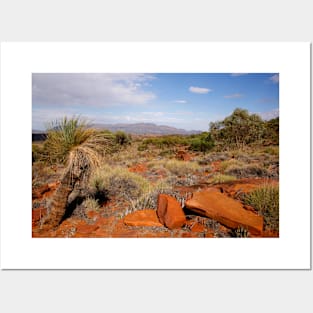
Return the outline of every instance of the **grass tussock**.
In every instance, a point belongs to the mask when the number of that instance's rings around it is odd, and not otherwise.
[[[139,197],[150,188],[150,183],[146,179],[139,175],[135,173],[130,172],[125,168],[118,167],[112,168],[108,166],[105,166],[100,169],[96,170],[90,179],[89,183],[90,189],[92,194],[101,193],[105,193],[109,197],[123,197],[127,199],[135,199]]]
[[[225,174],[228,175],[236,176],[238,178],[259,177],[269,177],[269,173],[268,172],[262,165],[258,164],[250,164],[246,165],[242,164],[244,165],[237,165],[239,166],[234,165],[229,167],[225,170]]]
[[[47,161],[50,163],[59,163],[63,164],[67,162],[69,156],[73,149],[80,147],[81,149],[76,152],[79,154],[85,151],[87,152],[90,164],[96,163],[95,154],[102,155],[113,147],[113,138],[110,134],[97,132],[95,129],[89,128],[87,122],[78,117],[69,119],[65,116],[63,119],[52,122],[48,127],[47,139],[44,144],[44,150],[47,157]]]
[[[223,161],[220,164],[220,170],[224,172],[225,171],[229,169],[240,167],[243,167],[245,164],[242,162],[236,159],[231,159]]]
[[[209,178],[208,182],[212,184],[220,184],[229,182],[233,181],[237,179],[235,176],[227,175],[219,173],[215,173],[212,177]]]
[[[265,227],[278,231],[279,231],[279,188],[277,185],[267,184],[262,185],[262,186],[247,194],[243,198],[243,202],[246,204],[251,206],[257,210],[264,218],[265,223]]]
[[[164,163],[164,167],[173,174],[175,175],[182,176],[186,175],[192,172],[196,172],[200,170],[200,165],[194,162],[189,162],[177,160],[170,160]]]
[[[98,211],[100,208],[100,204],[99,206],[98,200],[95,199],[90,197],[87,197],[82,203],[82,205],[88,213],[88,211]]]

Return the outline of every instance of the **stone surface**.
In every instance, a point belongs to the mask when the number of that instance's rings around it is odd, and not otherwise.
[[[182,227],[186,222],[186,218],[183,210],[179,202],[174,198],[168,195],[164,194],[159,194],[158,199],[157,215],[161,223],[170,229],[173,229]]]
[[[235,229],[239,226],[242,226],[247,228],[251,234],[261,235],[263,230],[263,217],[257,215],[243,208],[243,206],[240,202],[233,199],[224,194],[213,189],[209,189],[194,193],[191,199],[186,201],[186,207],[192,211],[198,214],[209,217],[230,228]]]
[[[158,218],[155,210],[151,210],[148,209],[144,210],[136,211],[127,215],[124,219],[124,223],[129,226],[152,226],[163,227],[163,224],[161,224]]]
[[[191,155],[187,152],[183,150],[181,150],[176,153],[176,158],[180,160],[186,161],[190,161],[191,159]]]

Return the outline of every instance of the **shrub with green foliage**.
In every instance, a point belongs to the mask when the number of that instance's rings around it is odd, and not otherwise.
[[[118,131],[114,134],[115,136],[115,142],[119,145],[123,146],[131,143],[131,136],[122,131]]]
[[[203,133],[199,135],[192,139],[191,140],[190,146],[189,149],[195,151],[204,152],[204,153],[210,150],[214,147],[214,141],[210,133],[206,132],[203,132]]]
[[[225,149],[229,149],[233,148],[242,149],[246,145],[257,142],[261,142],[262,137],[264,133],[265,126],[263,121],[258,115],[254,114],[249,114],[247,110],[237,108],[230,116],[226,117],[223,121],[215,122],[210,122],[210,132],[214,140],[218,142]]]

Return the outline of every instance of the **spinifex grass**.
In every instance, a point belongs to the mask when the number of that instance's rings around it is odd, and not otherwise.
[[[255,208],[264,218],[265,223],[265,227],[278,231],[279,231],[279,186],[271,184],[264,184],[250,193],[246,194],[243,198],[244,203],[249,205]]]

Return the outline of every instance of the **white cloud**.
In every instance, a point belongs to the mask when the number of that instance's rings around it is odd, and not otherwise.
[[[245,95],[238,93],[234,93],[236,94],[226,95],[223,97],[229,99],[236,98],[241,98]]]
[[[189,91],[193,93],[202,94],[206,94],[212,91],[212,90],[207,88],[197,87],[191,86],[190,88],[189,86]]]
[[[83,106],[106,107],[122,104],[139,105],[145,104],[156,97],[156,95],[143,89],[145,83],[155,78],[151,75],[147,74],[126,74],[74,73],[35,73],[32,77],[33,104],[39,106]]]
[[[276,74],[274,75],[269,78],[274,84],[279,83],[279,74]]]
[[[187,101],[185,100],[176,100],[173,102],[183,104],[187,103]]]

